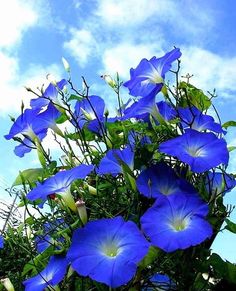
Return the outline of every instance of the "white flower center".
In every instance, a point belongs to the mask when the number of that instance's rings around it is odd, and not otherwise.
[[[200,147],[201,148],[194,146],[189,146],[191,147],[187,147],[186,150],[186,151],[190,156],[195,157],[200,157],[205,156],[205,150]]]
[[[106,256],[112,258],[116,257],[120,252],[119,247],[117,242],[111,241],[107,241],[109,242],[104,243],[101,248],[102,253]]]
[[[188,216],[186,217],[175,217],[170,223],[171,228],[175,231],[181,231],[187,228],[189,224],[190,220],[189,222],[189,218]]]

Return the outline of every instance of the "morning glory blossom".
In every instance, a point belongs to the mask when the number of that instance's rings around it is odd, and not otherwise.
[[[31,108],[33,109],[37,109],[41,110],[42,108],[42,107],[46,106],[52,101],[57,104],[59,104],[59,102],[57,98],[58,94],[58,90],[63,90],[64,86],[68,83],[67,82],[65,79],[63,79],[57,83],[57,87],[51,83],[49,85],[45,90],[42,96],[39,97],[34,99],[31,99],[30,104]]]
[[[206,180],[206,185],[208,192],[212,194],[218,196],[216,195],[222,194],[222,195],[226,193],[231,191],[236,185],[236,181],[234,177],[233,176],[226,173],[217,172],[213,173],[214,172],[208,172]]]
[[[138,177],[136,181],[137,188],[141,194],[149,198],[156,198],[161,195],[169,195],[177,193],[187,193],[191,194],[196,193],[196,191],[193,186],[183,179],[178,178],[173,169],[164,163],[159,163],[152,166],[142,171]]]
[[[82,164],[70,170],[61,171],[57,173],[53,176],[47,179],[41,184],[39,184],[27,194],[27,199],[33,201],[38,199],[42,199],[44,201],[47,199],[48,195],[56,193],[63,199],[67,206],[71,208],[73,211],[77,211],[77,209],[72,195],[70,192],[70,187],[72,183],[77,179],[84,179],[93,169],[93,165],[88,165]]]
[[[29,138],[24,138],[22,141],[22,143],[16,146],[14,150],[15,155],[19,157],[23,157],[26,153],[30,152],[32,149],[36,149],[36,146],[34,142]],[[47,129],[45,129],[38,133],[37,136],[38,140],[41,141],[42,141],[47,134]]]
[[[195,130],[189,129],[182,135],[164,142],[160,144],[159,148],[160,152],[176,157],[181,161],[187,163],[191,167],[191,171],[198,173],[201,173],[206,171],[221,164],[222,163],[226,165],[228,164],[229,155],[226,142],[223,138],[218,138],[212,133],[203,133]]]
[[[25,287],[25,291],[30,291],[34,290],[41,291],[45,290],[46,287],[53,287],[60,283],[63,279],[66,273],[68,263],[66,258],[61,256],[52,256],[50,259],[48,264],[45,269],[40,272],[41,273],[37,275],[23,282],[23,283]]]
[[[190,127],[190,128],[195,130],[200,131],[210,130],[217,133],[222,133],[226,132],[222,129],[221,125],[215,122],[213,117],[209,115],[204,114],[197,108],[193,106],[194,107],[188,108],[179,108],[178,111],[179,115],[181,119],[181,124],[182,124],[184,128],[186,128]]]
[[[134,103],[124,111],[124,116],[123,114],[122,120],[125,120],[134,117],[138,119],[144,119],[149,116],[150,113],[157,121],[158,119],[163,117],[160,117],[160,113],[155,101],[156,97],[156,93],[154,92],[152,92],[144,98],[141,98],[141,99]],[[161,87],[160,84],[157,86]]]
[[[135,223],[131,222],[132,221],[125,222],[121,216],[110,219],[104,219],[88,222],[84,228],[80,228],[75,231],[72,238],[72,243],[67,254],[68,259],[71,263],[72,268],[81,276],[88,276],[93,280],[103,283],[113,288],[115,288],[125,284],[131,280],[136,273],[137,265],[147,253],[149,248],[149,243],[147,242]]]
[[[208,205],[195,195],[187,195],[180,193],[176,194],[170,195],[168,197],[163,195],[158,198],[152,207],[147,210],[141,218],[141,225],[144,232],[150,239],[152,245],[156,246],[167,252],[172,252],[179,249],[185,249],[191,246],[197,245],[209,238],[210,238],[213,232],[210,224],[205,219],[208,213]]]
[[[114,175],[125,172],[124,171],[121,163],[125,163],[131,170],[133,170],[134,164],[134,153],[128,145],[126,148],[121,150],[119,149],[113,149],[108,151],[105,157],[101,160],[99,165],[98,172],[99,175],[106,174],[110,174]]]
[[[86,124],[90,125],[90,130],[93,131],[98,132],[101,130],[101,126],[103,126],[104,118],[105,103],[103,99],[101,97],[94,95],[92,95],[87,98],[83,98],[82,100],[76,102],[75,107],[75,112],[74,114],[76,119],[78,123],[81,128]]]
[[[4,247],[4,240],[2,236],[0,234],[0,249]]]
[[[130,68],[130,80],[124,83],[124,86],[128,88],[130,95],[135,96],[147,97],[153,91],[155,95],[160,91],[163,85],[166,72],[170,70],[172,62],[180,58],[181,54],[180,49],[176,48],[171,51],[165,54],[163,57],[159,58],[154,57],[149,60],[143,58],[136,69]]]
[[[39,112],[38,108],[34,110],[30,109],[26,109],[15,121],[12,126],[9,132],[9,134],[4,136],[8,141],[19,134],[26,135],[30,137],[33,141],[36,137],[36,136],[39,132],[36,127],[36,130],[35,127],[35,121]]]

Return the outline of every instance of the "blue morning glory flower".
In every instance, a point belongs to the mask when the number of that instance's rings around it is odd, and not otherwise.
[[[232,174],[230,175],[226,173],[216,172],[208,172],[206,180],[206,185],[208,192],[209,193],[217,196],[217,195],[221,194],[223,195],[226,193],[231,191],[236,185],[236,181]]]
[[[23,283],[25,287],[25,291],[30,291],[34,290],[41,291],[45,290],[46,287],[51,287],[50,289],[60,283],[63,279],[66,273],[68,263],[66,258],[61,256],[52,256],[50,259],[48,264],[45,269],[40,272],[41,273],[37,275],[23,282]]]
[[[104,117],[105,103],[103,99],[101,97],[94,95],[88,97],[88,99],[85,98],[80,101],[77,101],[75,105],[75,114],[74,112],[75,118],[76,118],[78,123],[81,128],[87,123],[90,125],[90,130],[95,132],[99,132],[101,129],[101,124],[103,127]]]
[[[39,112],[39,110],[38,109],[34,110],[30,109],[26,109],[15,121],[12,126],[10,130],[9,134],[4,136],[7,140],[11,139],[17,135],[20,134],[29,136],[32,140],[36,138],[36,134],[39,133],[34,127],[35,125],[35,121]]]
[[[167,141],[160,144],[159,148],[160,152],[176,157],[181,161],[187,163],[191,167],[191,171],[198,173],[201,173],[206,171],[221,164],[222,163],[226,165],[228,164],[229,155],[226,142],[223,138],[218,138],[212,133],[203,133],[195,130],[189,129],[182,135]]]
[[[38,98],[34,99],[31,99],[30,104],[31,108],[33,109],[37,109],[41,110],[43,108],[41,107],[47,106],[50,102],[51,99],[54,103],[58,104],[59,102],[57,98],[58,94],[58,89],[62,91],[64,87],[67,83],[68,82],[64,79],[63,79],[57,83],[57,87],[55,87],[51,82],[49,85],[45,90],[42,96]]]
[[[120,150],[121,149],[113,149],[108,151],[105,157],[103,157],[99,164],[98,173],[99,175],[106,174],[110,174],[115,175],[123,172],[122,162],[126,164],[131,170],[133,170],[134,164],[134,153],[129,146],[124,149]]]
[[[181,54],[180,49],[176,48],[171,51],[165,54],[163,57],[159,58],[154,57],[149,60],[143,58],[136,69],[130,68],[130,80],[124,83],[124,86],[128,88],[130,95],[135,96],[147,97],[153,91],[155,95],[160,91],[164,82],[165,73],[170,70],[172,62],[180,58]]]
[[[144,98],[141,98],[141,99],[134,103],[124,111],[124,116],[123,114],[122,120],[125,120],[134,117],[138,119],[143,119],[151,114],[157,121],[158,119],[160,114],[157,106],[155,101],[156,97],[156,93],[154,92],[152,92]],[[161,84],[157,85],[161,88]]]
[[[135,223],[130,221],[125,222],[121,216],[110,219],[101,219],[87,223],[84,228],[80,228],[75,231],[72,238],[72,243],[67,254],[68,260],[71,261],[72,268],[81,276],[88,276],[93,280],[104,283],[110,287],[115,288],[125,284],[132,279],[136,272],[137,265],[147,253],[149,248],[149,244],[142,235]]]
[[[147,210],[141,218],[140,222],[144,233],[149,237],[152,244],[167,252],[171,252],[180,249],[185,249],[191,246],[197,245],[209,238],[210,238],[213,232],[210,224],[205,219],[208,213],[208,206],[200,198],[195,195],[187,195],[180,193],[176,194],[170,195],[168,197],[163,195],[158,198],[152,207]]]
[[[193,106],[194,107],[188,108],[179,108],[178,111],[179,115],[181,119],[181,123],[185,129],[190,127],[190,128],[195,130],[200,131],[210,130],[217,133],[222,133],[226,132],[222,129],[221,125],[215,122],[213,117],[209,115],[204,114],[197,108]]]
[[[164,163],[160,163],[156,165],[153,165],[149,168],[148,168],[141,172],[136,181],[137,188],[141,194],[149,198],[156,198],[161,195],[169,195],[179,193],[187,193],[192,194],[197,193],[193,186],[183,179],[178,178],[173,169]]]
[[[169,121],[175,118],[177,114],[174,108],[168,103],[164,101],[161,101],[156,104],[160,113],[165,121]]]
[[[4,240],[2,236],[0,234],[0,249],[4,247]]]
[[[29,138],[24,138],[23,141],[24,142],[20,144],[15,147],[14,152],[16,156],[22,157],[27,153],[31,151],[32,149],[36,149],[36,147],[32,140]],[[47,129],[45,129],[38,133],[37,136],[38,140],[40,141],[44,140],[43,139],[47,134]]]
[[[70,191],[70,187],[73,181],[77,179],[84,179],[93,169],[93,165],[88,165],[82,164],[72,169],[64,171],[60,171],[53,176],[47,179],[41,184],[39,184],[27,194],[27,199],[33,201],[39,199],[46,200],[48,195],[56,193],[56,194],[60,195],[68,207],[70,207],[73,211],[77,211],[73,197]]]

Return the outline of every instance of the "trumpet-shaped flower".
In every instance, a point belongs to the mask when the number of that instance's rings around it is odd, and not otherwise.
[[[124,83],[124,86],[128,88],[130,95],[135,96],[147,97],[153,91],[155,95],[160,91],[164,82],[165,73],[170,70],[172,62],[180,58],[181,54],[180,49],[176,48],[171,51],[165,54],[163,57],[159,58],[154,57],[149,60],[143,58],[136,69],[130,68],[130,80]]]
[[[68,251],[67,255],[68,259],[71,263],[73,269],[81,276],[87,276],[96,281],[104,283],[110,287],[115,288],[127,283],[136,274],[137,265],[148,252],[149,244],[142,235],[135,223],[131,222],[132,221],[125,222],[122,217],[118,217],[111,219],[101,219],[87,223],[84,228],[80,228],[75,231],[72,238],[72,244]]]
[[[160,152],[176,157],[181,161],[186,163],[190,166],[192,171],[197,173],[201,173],[206,171],[221,164],[222,163],[226,165],[228,164],[229,155],[226,143],[224,139],[220,139],[216,137],[214,133],[203,133],[195,130],[189,129],[182,135],[167,141],[160,144],[159,148]]]
[[[169,195],[177,193],[187,193],[191,194],[196,193],[196,191],[193,186],[186,181],[177,177],[173,169],[164,163],[160,163],[156,165],[153,165],[149,168],[148,168],[141,172],[136,181],[137,187],[140,193],[149,198],[156,198],[161,195]]]
[[[70,187],[73,181],[77,179],[84,179],[93,169],[93,165],[88,165],[82,164],[69,170],[59,172],[53,176],[47,179],[41,184],[39,184],[27,194],[27,198],[32,201],[39,199],[46,200],[48,195],[56,193],[59,194],[64,201],[72,210],[76,211],[76,207],[72,196],[70,192]]]
[[[134,162],[134,153],[129,146],[122,150],[119,149],[109,150],[106,155],[100,162],[98,172],[99,175],[106,174],[110,174],[115,175],[121,173],[123,173],[123,163],[127,165],[131,170],[133,170]]]
[[[33,291],[31,290],[43,291],[47,287],[51,289],[62,281],[66,273],[67,268],[68,264],[67,260],[65,257],[57,256],[52,256],[50,259],[48,264],[44,270],[43,270],[37,275],[23,282],[23,283],[25,287],[25,291]]]
[[[217,133],[222,133],[224,132],[220,124],[219,124],[215,122],[213,117],[209,115],[204,114],[197,108],[193,106],[194,107],[188,108],[182,108],[178,109],[178,112],[180,116],[182,122],[181,122],[184,128],[188,128],[189,127],[192,129],[199,131],[210,130]]]
[[[53,101],[56,104],[60,103],[59,102],[57,98],[59,89],[60,90],[63,90],[64,87],[67,83],[68,82],[64,79],[63,79],[57,83],[57,86],[56,86],[51,83],[49,85],[45,90],[43,94],[39,97],[34,99],[31,99],[30,104],[31,108],[41,110],[43,106],[44,107],[46,106],[51,102],[49,101]]]
[[[208,206],[199,198],[195,195],[187,195],[179,193],[167,196],[160,196],[156,201],[152,207],[148,209],[141,218],[141,225],[144,232],[150,239],[151,243],[167,252],[171,252],[180,249],[185,249],[191,246],[197,245],[211,237],[212,233],[212,226],[204,219],[208,213]]]
[[[21,157],[22,157],[27,153],[31,151],[32,149],[36,149],[36,147],[33,141],[29,138],[24,138],[21,144],[17,145],[14,150],[15,155]],[[47,129],[45,129],[38,133],[37,136],[38,140],[40,141],[44,140],[43,139],[47,134]]]
[[[101,130],[101,126],[103,126],[104,118],[105,103],[103,99],[101,97],[94,95],[93,95],[83,99],[81,101],[77,101],[75,105],[75,112],[74,114],[76,119],[78,123],[81,128],[87,123],[90,128],[90,130],[96,132],[100,132]]]
[[[155,101],[156,97],[156,93],[154,92],[152,92],[144,98],[142,98],[136,102],[134,103],[124,111],[124,116],[121,118],[124,120],[134,117],[138,119],[143,119],[151,114],[155,119],[158,119],[158,114],[159,110],[158,109]],[[161,88],[161,84],[157,85]]]
[[[35,121],[39,112],[38,108],[34,110],[30,109],[26,109],[15,121],[12,126],[10,130],[9,134],[4,136],[7,140],[11,139],[17,135],[20,134],[29,136],[32,140],[33,139],[35,138],[37,133],[39,133],[35,127]]]

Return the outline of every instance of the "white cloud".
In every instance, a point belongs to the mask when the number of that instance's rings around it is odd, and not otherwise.
[[[183,54],[181,60],[182,58],[181,68],[182,66],[181,74],[186,75],[187,73],[194,74],[194,78],[191,78],[191,82],[195,85],[205,90],[209,90],[211,91],[215,88],[221,95],[221,97],[229,98],[233,96],[229,93],[234,90],[236,82],[236,76],[235,72],[236,62],[236,56],[231,58],[218,55],[211,52],[207,50],[196,47],[187,47],[182,50]]]
[[[173,32],[179,34],[181,31],[181,36],[186,33],[192,37],[199,37],[199,33],[201,32],[201,38],[203,37],[203,33],[207,33],[211,29],[214,24],[214,17],[217,12],[213,10],[210,6],[200,2],[188,1],[162,0],[138,0],[140,1],[132,0],[127,1],[123,0],[118,1],[114,0],[99,0],[97,9],[94,14],[99,17],[106,25],[116,27],[125,27],[129,29],[136,25],[142,24],[148,25],[151,20],[154,27],[160,25],[160,24],[165,27],[169,26]],[[151,34],[152,30],[147,33]],[[182,14],[184,10],[186,13]],[[139,33],[137,32],[133,34]]]
[[[161,49],[156,47],[152,45],[138,44],[140,45],[128,43],[123,42],[116,46],[108,48],[105,50],[103,55],[102,60],[104,66],[103,71],[100,72],[103,74],[105,73],[110,74],[115,74],[117,71],[121,77],[125,78],[129,77],[129,68],[137,66],[140,61],[144,57],[148,59],[155,55],[162,55],[163,53]]]
[[[4,4],[2,3],[0,11],[0,47],[6,47],[14,45],[17,42],[21,40],[23,32],[29,27],[35,24],[38,20],[38,16],[34,9],[33,10],[32,2],[27,1],[13,0],[4,1]]]
[[[87,61],[88,57],[92,54],[96,54],[97,46],[96,42],[91,31],[84,29],[78,30],[73,28],[70,30],[71,36],[72,36],[70,40],[64,43],[64,48],[68,50],[78,63],[82,66],[84,66]]]
[[[158,17],[161,13],[164,16],[170,12],[168,11],[172,11],[175,5],[174,2],[167,0],[163,1],[149,0],[150,1],[144,0],[138,0],[140,1],[132,0],[127,1],[123,0],[119,1],[113,0],[103,0],[99,2],[98,8],[94,14],[98,16],[109,25],[113,25],[126,26],[127,24],[131,25],[135,25],[139,23],[142,23],[152,16],[157,15]]]
[[[0,68],[1,84],[0,107],[0,115],[6,116],[4,115],[15,113],[20,111],[21,102],[24,101],[25,107],[29,106],[30,99],[36,97],[31,93],[27,92],[24,87],[25,86],[30,87],[35,90],[43,84],[46,86],[48,82],[45,77],[49,73],[55,76],[57,80],[61,80],[60,76],[62,75],[62,66],[60,67],[57,65],[53,64],[49,66],[45,67],[38,65],[29,64],[28,70],[24,72],[24,74],[20,73],[18,63],[18,59],[7,55],[0,52],[0,61],[1,65]]]

